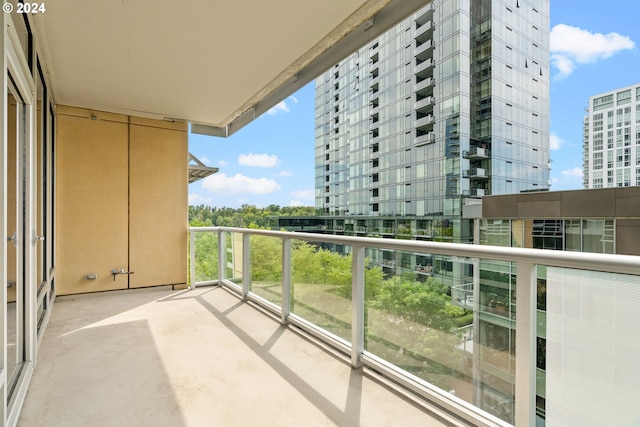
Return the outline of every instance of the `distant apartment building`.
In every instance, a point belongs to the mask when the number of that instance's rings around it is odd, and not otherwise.
[[[449,0],[436,0],[385,34],[376,38],[343,61],[330,68],[316,80],[316,125],[315,168],[316,208],[327,221],[327,233],[371,235],[469,243],[473,238],[470,222],[460,218],[464,198],[547,189],[549,180],[549,1],[499,0],[460,2]]]
[[[624,187],[640,185],[640,83],[596,95],[589,98],[589,104],[584,118],[583,139],[583,183],[585,188],[597,188]]]

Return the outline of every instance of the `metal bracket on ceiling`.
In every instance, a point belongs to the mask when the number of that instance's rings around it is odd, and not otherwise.
[[[371,17],[367,19],[364,23],[364,30],[366,31],[374,26],[375,22],[374,23],[375,16],[371,16]]]

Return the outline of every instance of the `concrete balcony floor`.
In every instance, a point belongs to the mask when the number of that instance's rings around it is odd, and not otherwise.
[[[222,288],[216,287],[177,291],[162,287],[147,289],[58,297],[39,354],[39,358],[19,421],[18,426],[251,426],[387,426],[406,425],[442,426],[459,425],[438,409],[406,395],[367,369],[352,370],[347,359],[295,329],[281,326],[274,318]]]

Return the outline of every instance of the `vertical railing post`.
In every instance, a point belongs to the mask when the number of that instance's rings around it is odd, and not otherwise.
[[[473,303],[473,320],[472,329],[474,346],[479,343],[480,331],[480,259],[476,258],[473,261],[473,288],[472,292],[473,300],[472,305]],[[481,378],[480,369],[480,351],[472,351],[473,364],[472,371],[472,377],[474,380],[474,384],[478,383],[477,379]],[[481,407],[482,393],[478,392],[474,392],[473,403],[476,406]],[[473,386],[479,388],[478,384]]]
[[[225,277],[226,259],[226,234],[223,230],[219,230],[218,233],[218,285],[221,286],[223,285],[223,281]]]
[[[242,296],[243,300],[246,300],[248,295],[251,281],[251,267],[250,234],[246,233],[243,233],[242,260],[242,273],[243,277],[242,282]]]
[[[288,323],[288,319],[291,307],[291,238],[283,238],[282,245],[282,295],[281,299],[282,303],[281,310],[281,323],[284,324]]]
[[[535,425],[536,407],[536,320],[537,295],[536,276],[536,265],[529,262],[517,261],[516,290],[517,299],[516,304],[517,319],[516,326],[516,349],[515,398],[515,427]]]
[[[365,279],[364,275],[365,261],[365,247],[354,244],[352,254],[352,309],[351,342],[352,346],[351,353],[351,363],[352,367],[357,368],[361,366],[362,362],[360,358],[364,351],[364,309]]]
[[[190,269],[190,288],[195,290],[196,286],[196,270],[195,247],[195,237],[196,233],[195,230],[190,230],[190,257],[189,261]]]

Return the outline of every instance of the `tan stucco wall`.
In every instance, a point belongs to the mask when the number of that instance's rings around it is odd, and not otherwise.
[[[187,125],[133,118],[122,115],[62,106],[57,107],[56,159],[57,185],[56,208],[57,253],[56,273],[57,293],[64,294],[91,292],[132,287],[186,283],[187,207]],[[110,271],[123,268],[136,274],[113,276]],[[98,275],[97,280],[86,280],[86,274]]]
[[[139,287],[163,284],[176,284],[187,283],[187,226],[188,220],[187,155],[187,135],[183,124],[143,119],[132,117],[130,129],[131,146],[130,151],[130,265],[135,274],[130,277],[130,287]]]

